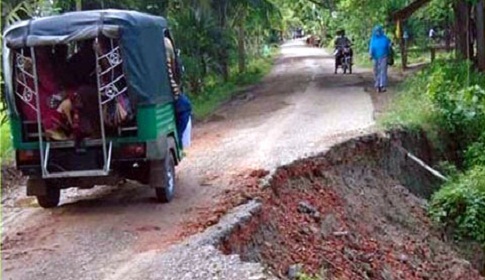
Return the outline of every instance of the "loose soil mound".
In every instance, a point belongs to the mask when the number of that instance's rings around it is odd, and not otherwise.
[[[229,254],[238,253],[244,260],[262,262],[270,267],[279,276],[285,278],[300,271],[323,279],[482,279],[470,263],[458,257],[451,245],[442,241],[442,234],[434,229],[426,214],[426,202],[415,195],[428,196],[438,183],[428,173],[409,160],[400,152],[395,138],[388,139],[373,135],[343,143],[324,155],[303,160],[277,170],[267,188],[258,193],[251,193],[263,201],[262,210],[251,221],[235,230],[220,247],[223,252]],[[426,151],[426,146],[417,146],[416,154],[423,155],[419,150]],[[409,188],[404,187],[401,182],[408,182]]]

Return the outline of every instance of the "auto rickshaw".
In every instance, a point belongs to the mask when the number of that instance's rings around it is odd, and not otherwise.
[[[28,176],[27,195],[36,196],[40,206],[48,209],[59,205],[61,189],[74,187],[90,188],[96,185],[110,185],[124,179],[131,179],[153,187],[157,198],[161,202],[172,201],[176,185],[175,166],[182,160],[183,150],[180,134],[177,129],[177,117],[174,106],[175,98],[171,82],[164,40],[168,39],[174,45],[167,23],[164,18],[133,11],[107,10],[72,12],[54,16],[23,21],[7,28],[4,33],[3,69],[5,77],[7,102],[16,163],[16,167]],[[181,75],[178,71],[175,76],[178,83]]]

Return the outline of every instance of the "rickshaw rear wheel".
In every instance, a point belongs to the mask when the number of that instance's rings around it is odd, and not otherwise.
[[[43,208],[52,208],[57,207],[61,198],[61,190],[58,188],[54,186],[47,186],[46,193],[45,195],[37,195],[37,203]]]
[[[147,177],[148,185],[155,189],[156,198],[160,202],[165,203],[170,202],[173,198],[176,187],[175,172],[175,167],[176,163],[175,152],[176,146],[175,141],[172,137],[168,137],[166,144],[166,150],[165,155],[163,159],[149,161],[147,168],[148,175]]]
[[[176,184],[175,169],[175,162],[172,154],[169,150],[164,160],[162,160],[163,165],[160,171],[159,178],[157,184],[155,184],[155,189],[156,197],[159,202],[166,203],[170,202],[173,198]]]
[[[52,208],[57,207],[60,201],[60,194],[61,190],[57,186],[42,179],[29,179],[27,182],[27,188],[37,188],[44,189],[44,193],[36,195],[37,203],[43,208]]]

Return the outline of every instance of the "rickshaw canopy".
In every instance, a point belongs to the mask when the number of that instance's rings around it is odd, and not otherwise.
[[[12,71],[13,56],[11,50],[29,47],[63,44],[84,40],[93,39],[101,35],[114,39],[118,39],[122,53],[124,69],[128,84],[130,96],[135,97],[139,105],[165,104],[174,100],[171,92],[166,68],[167,64],[164,42],[164,32],[168,28],[166,20],[162,17],[154,16],[134,11],[116,10],[96,10],[90,11],[71,12],[59,15],[23,21],[6,28],[4,35],[4,71],[7,88],[7,94],[10,104],[14,104],[13,100]]]

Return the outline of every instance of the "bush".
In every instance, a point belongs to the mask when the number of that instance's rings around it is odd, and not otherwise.
[[[485,242],[485,166],[476,166],[469,171],[459,176],[454,180],[448,183],[433,195],[430,206],[429,212],[433,220],[446,229],[452,229],[454,236],[458,239],[472,239],[481,242]]]
[[[433,66],[429,72],[426,95],[434,105],[438,112],[441,125],[450,132],[463,136],[461,140],[469,143],[476,140],[480,135],[485,123],[484,104],[485,106],[485,92],[481,86],[485,83],[482,75],[470,70],[470,65],[467,63],[438,63]]]
[[[1,124],[0,125],[0,158],[3,160],[9,160],[12,156],[12,145],[10,135],[10,127],[8,122]]]
[[[479,140],[473,143],[466,148],[465,155],[465,167],[470,168],[477,165],[481,165],[485,166],[485,134],[482,134],[482,135]]]

